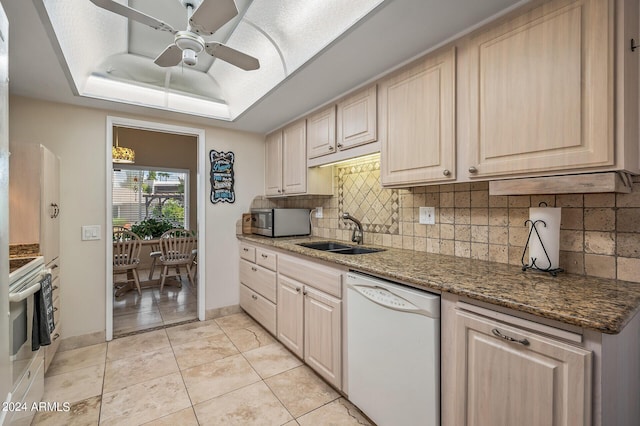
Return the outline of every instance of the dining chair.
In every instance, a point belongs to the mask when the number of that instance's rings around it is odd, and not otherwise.
[[[197,238],[194,233],[185,229],[175,228],[164,233],[160,238],[160,247],[161,255],[158,259],[162,268],[160,279],[160,292],[162,292],[166,278],[171,277],[181,278],[180,266],[184,266],[187,272],[188,278],[191,284],[195,285],[192,267],[194,258],[197,252],[193,252],[197,247]],[[174,269],[176,273],[170,274],[169,272],[170,267]]]
[[[132,281],[135,283],[138,293],[141,294],[140,282],[137,268],[138,268],[140,261],[139,257],[142,245],[142,241],[138,235],[125,229],[113,231],[113,276],[125,273],[127,276],[127,283]]]

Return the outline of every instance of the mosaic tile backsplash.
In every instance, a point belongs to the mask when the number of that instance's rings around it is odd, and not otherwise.
[[[437,185],[404,189],[382,189],[379,184],[380,170],[379,159],[334,166],[334,196],[304,196],[279,199],[255,198],[251,207],[323,208],[323,219],[313,218],[313,235],[325,238],[350,241],[352,228],[339,217],[346,211],[363,222],[365,244],[370,244],[520,265],[529,229],[523,223],[528,219],[529,207],[535,207],[544,201],[549,206],[562,207],[560,246],[560,267],[571,273],[640,282],[640,180],[635,183],[631,194],[567,194],[532,196],[489,196],[488,182],[479,182]],[[436,207],[436,223],[432,225],[418,224],[418,209],[421,205]]]

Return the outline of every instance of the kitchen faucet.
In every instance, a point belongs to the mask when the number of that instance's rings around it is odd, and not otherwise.
[[[352,242],[356,242],[358,244],[362,244],[363,240],[363,230],[362,223],[358,220],[349,214],[350,213],[344,212],[341,219],[350,220],[355,223],[356,227],[353,232],[352,237]]]

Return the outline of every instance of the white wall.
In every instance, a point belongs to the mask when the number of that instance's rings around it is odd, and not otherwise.
[[[104,236],[106,204],[106,174],[105,163],[106,119],[108,115],[120,117],[124,115],[111,111],[83,108],[19,97],[10,97],[10,141],[25,143],[42,143],[61,158],[61,285],[63,338],[105,331],[105,295],[106,256]],[[209,193],[199,194],[199,202],[206,202],[206,243],[207,259],[200,259],[200,265],[207,268],[206,310],[239,304],[237,271],[238,253],[234,227],[242,213],[248,211],[252,198],[263,193],[264,159],[263,135],[212,127],[204,127],[206,136],[206,155],[212,149],[235,152],[236,200],[234,204],[214,205],[209,202]],[[103,239],[99,241],[80,241],[81,225],[100,224],[103,230]],[[188,127],[197,127],[187,123],[175,121],[165,123]],[[126,117],[152,121],[147,117]]]

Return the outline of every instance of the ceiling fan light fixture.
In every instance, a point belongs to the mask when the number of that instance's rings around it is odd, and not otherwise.
[[[182,51],[182,59],[184,64],[190,66],[195,66],[197,63],[197,56],[196,52],[190,49],[186,49]]]

